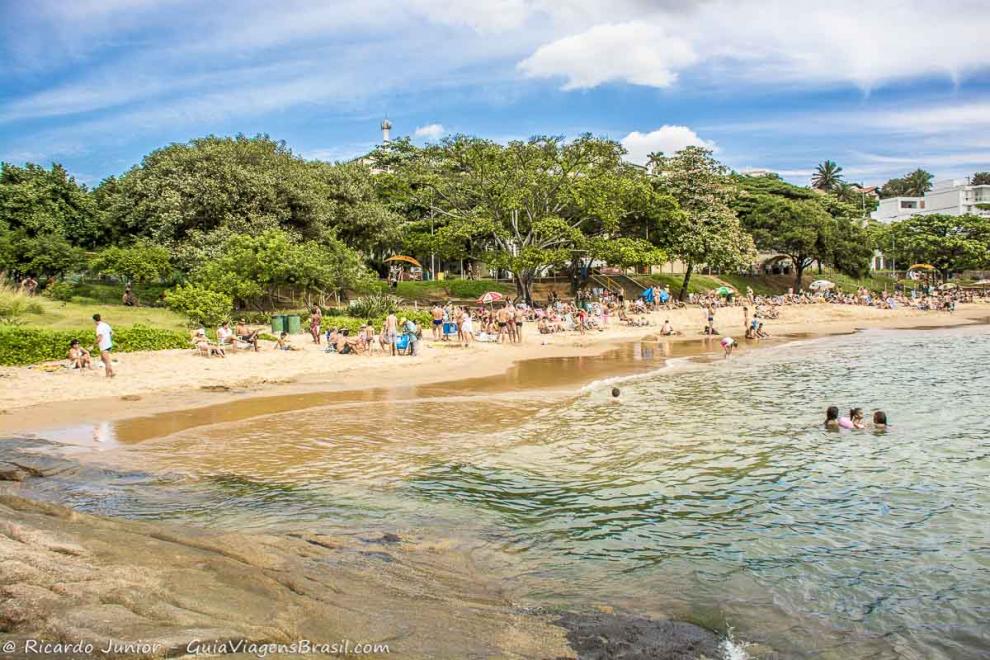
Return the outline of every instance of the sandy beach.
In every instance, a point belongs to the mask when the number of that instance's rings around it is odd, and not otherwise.
[[[666,339],[675,342],[702,339],[703,310],[691,308],[650,313],[651,327],[613,326],[606,331],[585,334],[571,333],[541,336],[528,324],[522,345],[475,343],[467,349],[425,337],[421,356],[411,357],[327,355],[302,334],[292,340],[298,351],[275,351],[267,344],[261,352],[238,351],[224,359],[199,357],[191,350],[180,350],[115,354],[116,378],[107,380],[100,370],[84,372],[29,367],[0,369],[0,432],[21,432],[44,426],[97,419],[110,420],[216,404],[243,397],[416,385],[498,375],[521,360],[599,354],[620,342],[640,339],[655,333],[666,318],[680,334]],[[924,328],[987,322],[990,317],[990,305],[983,303],[961,305],[954,314],[906,309],[886,310],[850,305],[801,305],[781,307],[780,318],[766,323],[771,336],[844,334],[867,328]],[[721,333],[741,338],[744,329],[742,307],[719,309],[715,323]],[[741,341],[743,351],[767,343]]]

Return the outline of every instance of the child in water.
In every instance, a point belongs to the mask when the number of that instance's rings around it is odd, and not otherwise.
[[[886,413],[883,411],[875,411],[873,417],[873,426],[875,431],[886,431],[888,426]]]
[[[863,412],[861,408],[854,408],[850,410],[848,417],[843,417],[838,420],[838,424],[841,428],[850,429],[864,429],[865,425],[863,421]]]
[[[728,358],[732,351],[736,343],[734,339],[727,336],[723,337],[720,343],[725,353],[724,357]]]

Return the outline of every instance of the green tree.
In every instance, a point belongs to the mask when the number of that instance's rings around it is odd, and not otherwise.
[[[47,170],[38,165],[30,164],[20,167],[0,162],[0,227],[13,231],[23,230],[25,236],[58,235],[64,237],[74,245],[86,248],[99,244],[103,229],[99,226],[93,200],[84,186],[79,185],[60,164],[54,164]]]
[[[787,256],[792,263],[795,274],[794,291],[801,289],[803,272],[817,259],[823,259],[836,232],[834,220],[816,200],[792,200],[777,196],[765,195],[757,202],[746,218],[747,226],[760,249]]]
[[[902,196],[922,196],[931,189],[932,185],[933,175],[921,168],[909,173],[902,177],[890,179],[880,188],[880,196],[884,198]]]
[[[990,171],[981,171],[973,174],[970,180],[970,185],[990,185]]]
[[[672,200],[654,192],[642,172],[622,161],[623,149],[617,142],[584,136],[569,142],[557,137],[536,137],[503,145],[487,140],[463,136],[450,137],[394,162],[395,189],[407,191],[407,205],[421,210],[421,216],[434,222],[429,244],[439,252],[463,254],[512,273],[519,297],[530,301],[534,275],[553,267],[571,267],[594,254],[620,256],[618,249],[605,247],[604,242],[622,237],[624,259],[637,251],[636,259],[660,259],[661,251],[644,236],[622,236],[623,227],[658,221],[666,212],[676,208]]]
[[[225,242],[231,233],[260,233],[272,228],[288,231],[302,239],[321,241],[335,236],[366,252],[377,249],[397,240],[397,227],[401,219],[379,202],[371,171],[358,164],[331,164],[320,161],[307,161],[293,154],[284,144],[263,135],[252,138],[239,136],[233,138],[207,137],[153,151],[123,176],[105,181],[96,191],[118,243],[138,237],[146,237],[174,249],[182,266],[190,259],[181,253],[183,245],[207,243],[215,248]]]
[[[839,189],[842,183],[843,176],[841,173],[843,168],[837,165],[834,161],[827,160],[817,165],[811,180],[812,187],[825,192],[834,192]]]
[[[649,163],[657,190],[676,199],[682,213],[668,215],[662,245],[671,255],[683,261],[686,267],[679,299],[684,300],[694,268],[702,264],[717,269],[728,269],[750,265],[756,256],[752,238],[741,226],[736,213],[730,206],[737,196],[737,187],[727,168],[712,157],[711,150],[691,146],[669,156],[658,153],[650,155]]]
[[[888,233],[894,255],[903,263],[925,263],[933,265],[946,278],[954,273],[969,269],[979,269],[990,268],[990,218],[973,215],[954,216],[938,214],[911,215],[911,217],[891,224]]]
[[[90,271],[116,276],[125,280],[142,283],[160,280],[168,274],[171,268],[170,253],[165,247],[144,242],[139,242],[131,246],[125,247],[111,246],[98,253],[90,262]]]
[[[278,304],[280,289],[284,287],[303,294],[308,298],[318,296],[321,302],[331,295],[338,298],[343,291],[368,285],[373,278],[364,266],[360,255],[335,238],[326,239],[322,242],[297,240],[286,231],[270,229],[257,235],[233,234],[224,245],[219,256],[204,263],[191,274],[193,282],[204,288],[218,291],[245,305],[274,307]]]

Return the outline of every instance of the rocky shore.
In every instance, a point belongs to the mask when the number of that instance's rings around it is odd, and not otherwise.
[[[580,613],[524,609],[513,603],[494,581],[480,573],[469,559],[438,544],[391,534],[338,537],[306,533],[278,534],[236,533],[88,515],[60,505],[24,497],[23,484],[81,469],[75,462],[46,453],[41,441],[0,441],[0,645],[6,657],[35,657],[43,650],[48,657],[177,657],[199,654],[280,657],[300,654],[307,644],[321,653],[344,655],[359,646],[377,656],[434,657],[617,658],[722,658],[721,637],[695,625],[604,612]]]

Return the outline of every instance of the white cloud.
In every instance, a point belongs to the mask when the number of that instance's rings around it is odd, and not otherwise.
[[[650,153],[657,152],[671,154],[690,146],[700,146],[715,150],[716,145],[712,142],[701,139],[695,132],[686,126],[664,125],[658,129],[647,133],[634,131],[625,136],[621,141],[622,146],[628,151],[626,159],[634,163],[645,164]]]
[[[530,77],[566,77],[563,89],[568,90],[594,87],[607,82],[626,82],[640,85],[667,87],[677,80],[677,70],[694,63],[697,58],[690,44],[679,37],[667,34],[662,27],[637,21],[627,23],[599,25],[579,34],[563,38],[543,46],[519,64],[520,70]]]
[[[414,136],[429,139],[437,139],[446,133],[446,131],[442,124],[436,123],[432,123],[416,128],[414,132]]]
[[[932,75],[958,80],[963,75],[988,68],[990,61],[990,13],[976,0],[946,0],[937,7],[923,0],[876,0],[866,10],[858,0],[834,0],[826,5],[808,0],[711,0],[690,5],[675,3],[667,8],[646,4],[622,6],[609,23],[593,23],[542,45],[519,65],[522,71],[533,77],[565,77],[565,89],[587,88],[614,81],[668,88],[688,68],[715,82],[724,81],[811,85],[854,84],[866,90],[886,82]]]

